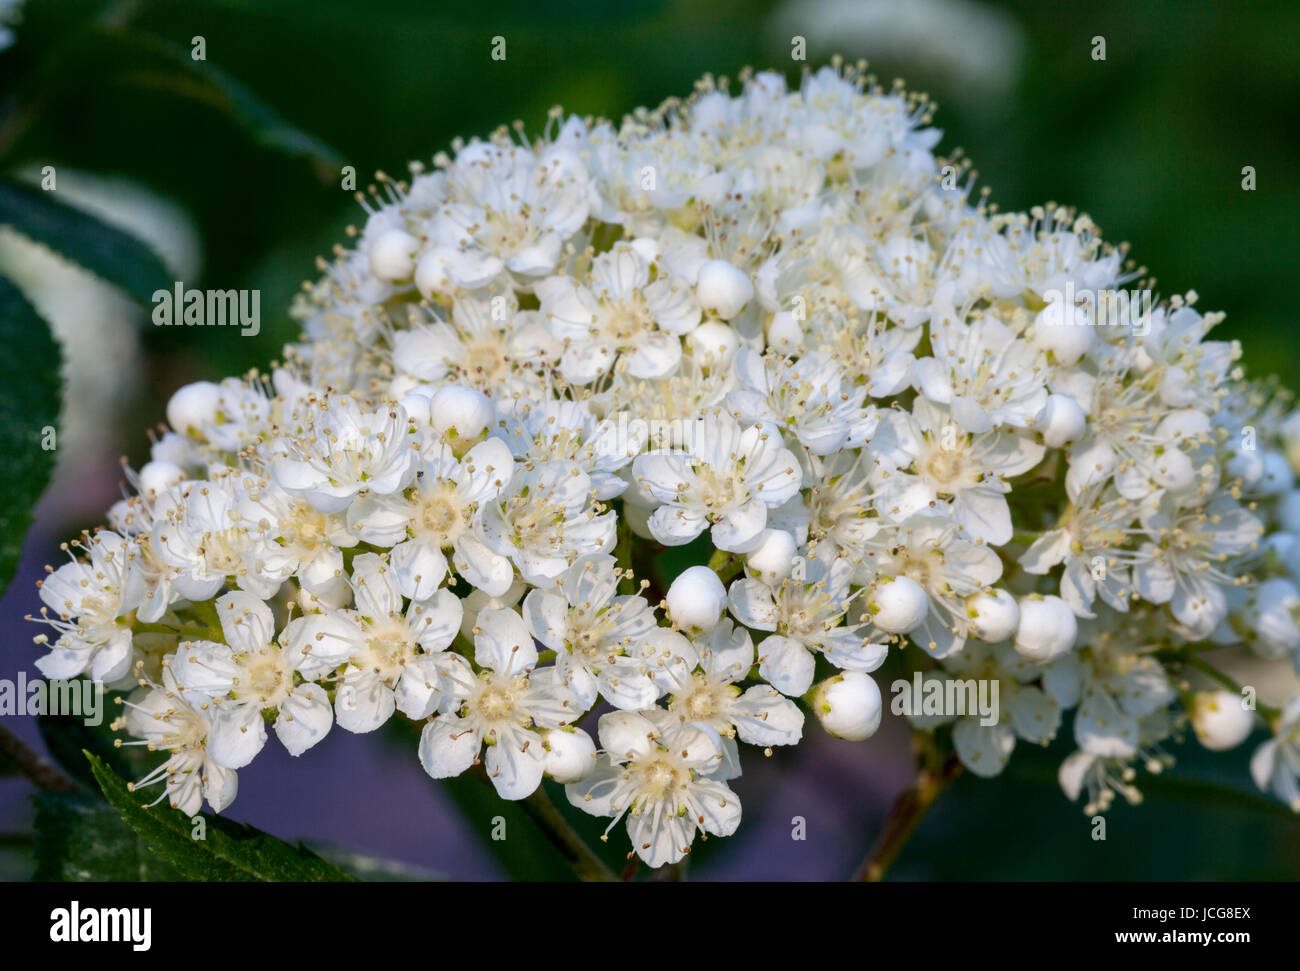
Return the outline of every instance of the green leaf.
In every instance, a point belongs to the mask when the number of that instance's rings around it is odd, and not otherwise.
[[[143,304],[149,304],[155,291],[173,287],[172,276],[155,251],[137,237],[105,223],[83,210],[64,204],[55,198],[57,192],[38,189],[10,179],[0,179],[0,223],[43,245],[121,289]]]
[[[423,867],[389,859],[331,844],[314,843],[309,847],[329,862],[338,866],[360,880],[368,882],[430,882],[445,881],[449,878],[443,873]]]
[[[117,65],[130,64],[131,70],[118,74],[116,81],[195,100],[221,112],[242,129],[256,144],[278,153],[311,161],[323,179],[334,179],[343,161],[342,156],[327,143],[290,123],[244,84],[206,60],[194,61],[190,50],[167,40],[142,33],[99,29],[98,39],[108,41]]]
[[[91,751],[118,775],[127,778],[137,774],[138,767],[133,769],[128,752],[140,752],[140,749],[126,749],[115,746],[116,735],[109,726],[114,705],[109,693],[102,695],[101,725],[91,727],[85,724],[84,718],[72,715],[41,714],[37,718],[37,725],[50,757],[71,776],[92,790],[99,788],[83,752]]]
[[[86,752],[94,775],[108,801],[137,835],[160,857],[173,865],[186,879],[203,881],[248,882],[253,881],[290,882],[352,881],[356,879],[300,845],[295,846],[248,826],[209,814],[200,814],[205,831],[203,839],[192,838],[197,825],[192,819],[163,803],[147,808],[141,804],[141,797],[131,792],[126,782],[96,756]]]
[[[0,276],[0,346],[7,351],[0,359],[0,468],[5,469],[0,481],[0,592],[9,584],[20,558],[23,541],[31,521],[31,511],[50,478],[54,464],[54,452],[43,448],[44,428],[55,429],[59,419],[61,383],[60,375],[61,353],[44,320],[11,282]]]
[[[36,860],[35,880],[42,881],[102,881],[119,882],[184,880],[182,873],[154,854],[137,836],[112,807],[99,798],[86,793],[43,791],[32,797],[36,807],[34,852]]]

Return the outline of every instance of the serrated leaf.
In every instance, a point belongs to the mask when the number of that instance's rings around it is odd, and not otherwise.
[[[46,191],[9,179],[0,179],[0,223],[41,244],[124,291],[139,302],[149,304],[155,291],[172,287],[174,280],[157,253],[137,237],[105,223],[93,215],[57,200],[57,191]]]
[[[0,276],[0,346],[6,349],[0,360],[0,468],[5,469],[0,481],[0,592],[7,586],[18,564],[25,536],[31,521],[31,511],[52,475],[55,453],[42,447],[43,429],[57,427],[60,408],[61,381],[60,377],[61,353],[46,323],[13,283]]]
[[[99,797],[84,793],[45,791],[32,797],[36,807],[34,853],[36,860],[35,880],[42,881],[100,881],[119,882],[184,880],[182,874],[151,851],[113,809]]]
[[[203,839],[192,838],[195,826],[191,818],[163,803],[145,809],[140,796],[130,792],[125,781],[95,755],[86,752],[94,776],[108,801],[132,830],[160,857],[173,865],[186,879],[204,881],[241,882],[313,882],[352,881],[356,879],[300,845],[295,846],[251,827],[210,814],[201,814],[206,831]]]

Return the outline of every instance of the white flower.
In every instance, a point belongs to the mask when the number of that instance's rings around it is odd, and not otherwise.
[[[849,581],[853,566],[845,557],[828,561],[817,559],[808,561],[806,576],[802,580],[786,579],[775,589],[756,579],[737,579],[729,590],[730,611],[739,622],[755,630],[774,632],[758,645],[760,675],[783,694],[794,696],[805,694],[812,682],[814,671],[813,651],[823,653],[832,664],[841,669],[869,672],[880,666],[886,656],[888,644],[871,641],[862,624],[846,625],[842,623],[850,606]]]
[[[591,479],[574,461],[556,460],[518,468],[512,480],[499,496],[486,504],[476,526],[477,536],[497,556],[511,560],[525,581],[545,588],[583,554],[607,552],[615,546],[615,516],[595,503]],[[504,591],[505,585],[479,586],[492,596]]]
[[[68,679],[87,673],[96,682],[112,683],[120,680],[129,672],[132,660],[132,637],[129,625],[119,623],[144,600],[145,585],[135,561],[138,554],[132,545],[115,532],[103,531],[79,546],[88,556],[88,562],[74,560],[52,572],[40,582],[40,597],[44,604],[40,617],[60,635],[48,653],[35,661],[38,669],[48,679]],[[47,635],[39,635],[36,643],[47,644]],[[47,608],[57,613],[57,619],[48,615]]]
[[[1007,764],[1018,739],[1045,744],[1053,739],[1061,723],[1062,707],[1057,700],[1034,684],[1043,674],[1043,668],[1021,657],[1008,644],[990,645],[971,642],[960,652],[943,660],[943,672],[927,672],[922,682],[935,680],[944,685],[953,682],[966,691],[967,706],[964,715],[949,711],[941,715],[928,715],[917,709],[921,699],[913,699],[910,720],[915,724],[929,727],[954,721],[953,742],[960,761],[977,776],[990,777],[1000,774]],[[995,700],[995,708],[988,718],[968,703],[976,697]],[[977,697],[970,694],[970,685],[976,685]],[[990,685],[997,681],[996,695]]]
[[[797,744],[802,734],[804,716],[795,704],[768,685],[757,685],[744,689],[737,683],[748,679],[755,662],[755,650],[749,632],[724,620],[703,636],[691,640],[677,632],[661,628],[652,633],[645,646],[648,653],[668,660],[659,667],[656,678],[670,695],[668,709],[683,721],[711,726],[726,740],[736,736],[748,744],[764,746]],[[738,760],[729,749],[728,756],[734,758],[738,775]]]
[[[495,595],[503,592],[514,576],[508,561],[487,547],[475,532],[485,505],[497,499],[514,474],[515,462],[506,445],[498,439],[488,439],[474,446],[458,461],[450,445],[438,444],[418,460],[413,486],[401,492],[385,495],[367,495],[359,498],[347,509],[347,523],[360,539],[373,545],[391,548],[389,561],[399,593],[410,599],[424,600],[433,596],[448,574],[447,552],[451,552],[456,571],[474,586]]]
[[[522,618],[512,609],[482,611],[475,637],[475,664],[483,670],[476,676],[466,663],[458,665],[448,688],[449,702],[442,713],[427,723],[420,739],[419,756],[426,771],[435,779],[459,775],[477,761],[482,747],[487,744],[486,771],[501,798],[515,800],[525,798],[536,790],[546,769],[545,737],[537,730],[564,727],[581,714],[573,695],[556,679],[554,667],[534,671],[539,656]]]
[[[625,356],[628,373],[637,378],[659,378],[675,371],[682,354],[680,337],[691,332],[700,322],[700,311],[685,280],[652,273],[655,248],[651,240],[615,244],[614,249],[595,258],[587,286],[567,276],[550,277],[536,286],[542,314],[551,335],[565,345],[559,368],[565,379],[579,385],[588,384],[609,370],[620,355]]]
[[[250,763],[266,742],[264,713],[273,713],[275,733],[292,755],[298,756],[324,738],[334,721],[328,695],[319,685],[307,682],[295,684],[295,671],[313,660],[298,644],[298,651],[286,650],[274,643],[274,620],[267,604],[245,592],[231,592],[215,601],[225,644],[208,641],[182,642],[170,667],[186,697],[207,708],[209,724],[207,746],[209,757],[222,766],[235,770]]]
[[[595,497],[603,501],[617,497],[627,488],[628,482],[617,473],[645,448],[646,429],[639,424],[613,419],[598,420],[586,402],[547,399],[542,401],[518,400],[510,411],[499,419],[494,433],[507,443],[515,457],[522,461],[540,462],[560,459],[574,461],[590,476]]]
[[[167,758],[142,779],[128,787],[134,791],[162,782],[165,790],[153,804],[167,799],[172,807],[189,817],[197,815],[205,799],[214,812],[221,812],[233,801],[237,790],[237,772],[219,764],[208,755],[205,745],[209,729],[208,720],[200,709],[186,701],[171,672],[165,667],[162,673],[162,685],[147,685],[126,702],[125,728],[140,742],[126,744],[147,745],[152,751],[168,752]]]
[[[1264,530],[1259,519],[1225,494],[1202,507],[1180,509],[1168,495],[1144,507],[1141,522],[1151,540],[1143,543],[1134,557],[1133,586],[1144,600],[1157,604],[1169,603],[1174,616],[1195,639],[1207,636],[1227,617],[1228,605],[1225,590],[1238,582],[1226,567],[1232,559],[1253,549]]]
[[[919,584],[929,595],[929,611],[921,626],[909,634],[910,640],[938,659],[961,650],[972,627],[967,598],[988,588],[1001,577],[1002,566],[997,554],[986,546],[960,539],[953,524],[942,517],[920,515],[912,518],[900,528],[883,533],[875,540],[876,549],[871,552],[870,570],[881,576],[907,576]]]
[[[1259,747],[1251,759],[1250,768],[1253,780],[1260,789],[1271,793],[1296,812],[1300,814],[1300,694],[1287,703],[1274,729],[1274,737]]]
[[[406,486],[414,472],[416,455],[410,444],[405,411],[397,404],[368,407],[348,397],[306,405],[308,413],[297,416],[306,426],[305,435],[285,441],[290,455],[275,459],[272,469],[275,480],[285,491],[300,495],[320,511],[332,513],[344,510],[362,492],[384,495],[394,494]]]
[[[638,456],[633,463],[634,478],[649,500],[657,506],[647,525],[658,541],[671,546],[686,544],[710,526],[713,544],[719,549],[743,553],[757,548],[767,524],[768,511],[789,499],[799,490],[800,474],[795,456],[782,446],[779,435],[758,424],[743,428],[726,413],[716,413],[690,424],[691,440],[689,450],[664,449]]]
[[[214,481],[187,482],[179,488],[179,502],[166,510],[166,517],[155,519],[149,539],[150,548],[161,561],[178,571],[170,584],[180,596],[193,601],[210,600],[232,576],[242,588],[262,598],[271,598],[290,572],[290,564],[277,557],[280,572],[273,571],[270,558],[275,552],[257,522],[250,522],[243,512],[250,490],[260,490],[261,484],[251,478],[242,484],[234,472]]]
[[[591,199],[587,171],[576,153],[555,145],[538,153],[510,144],[475,142],[461,150],[447,175],[447,201],[440,207],[429,230],[435,246],[422,257],[416,280],[427,293],[449,293],[456,287],[472,290],[484,288],[506,270],[520,281],[530,281],[551,272],[561,257],[562,247],[586,223]]]
[[[620,574],[611,555],[597,554],[580,557],[565,573],[555,590],[535,589],[529,592],[523,603],[522,614],[531,635],[556,654],[555,668],[558,679],[574,696],[581,710],[589,710],[600,696],[617,708],[636,709],[650,706],[662,693],[651,678],[650,666],[642,656],[642,639],[657,626],[650,605],[640,596],[616,594]]]
[[[638,712],[615,712],[603,715],[598,726],[602,750],[592,773],[583,781],[565,788],[571,804],[593,815],[611,817],[610,829],[626,814],[628,833],[636,853],[650,868],[677,862],[689,852],[696,831],[719,836],[731,835],[740,823],[740,801],[717,773],[723,764],[724,754],[718,733],[706,726],[680,721],[677,716],[659,708]]]
[[[783,357],[764,357],[748,348],[741,348],[736,354],[734,365],[741,382],[741,387],[728,393],[725,404],[743,424],[771,423],[790,435],[813,454],[822,456],[861,445],[876,427],[875,409],[864,407],[867,389],[850,381],[841,366],[827,353],[815,352],[802,356],[796,364]]]
[[[1032,426],[1047,403],[1048,364],[1040,351],[1014,334],[1001,320],[987,312],[964,325],[956,316],[931,323],[930,334],[933,356],[919,359],[914,366],[916,388],[930,401],[948,407],[953,418],[964,431],[973,434],[987,432],[1005,424],[1024,429]]]
[[[353,561],[351,581],[356,607],[309,614],[288,624],[283,639],[289,651],[305,655],[301,663],[320,665],[317,675],[346,664],[339,679],[335,699],[336,718],[341,728],[358,733],[371,732],[385,723],[396,709],[411,718],[426,718],[437,709],[448,689],[447,682],[463,659],[443,651],[451,644],[460,628],[462,609],[459,599],[443,588],[426,600],[413,600],[405,610],[393,569],[375,554],[359,554]]]
[[[1006,495],[1012,489],[1006,480],[1029,470],[1043,457],[1044,448],[1017,434],[993,431],[972,435],[959,428],[947,412],[923,399],[918,399],[911,414],[896,410],[883,417],[880,432],[870,445],[883,467],[876,473],[878,484],[876,506],[881,513],[900,523],[915,513],[937,509],[947,513],[968,538],[1000,546],[1010,540],[1013,532]]]

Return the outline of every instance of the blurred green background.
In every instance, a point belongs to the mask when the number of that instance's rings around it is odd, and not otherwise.
[[[245,340],[228,329],[153,328],[141,313],[133,326],[139,359],[109,421],[96,429],[95,448],[140,462],[148,452],[142,429],[160,420],[167,397],[183,383],[266,365],[296,332],[285,312],[297,288],[361,212],[340,184],[340,165],[354,165],[362,187],[376,169],[402,173],[405,163],[518,118],[537,132],[550,106],[610,117],[684,93],[704,73],[733,75],[746,65],[782,70],[795,82],[804,65],[791,61],[791,36],[804,35],[814,69],[835,53],[866,58],[885,84],[897,77],[935,97],[943,150],[964,149],[1003,210],[1052,201],[1079,206],[1156,276],[1161,294],[1197,290],[1201,309],[1227,311],[1222,335],[1241,339],[1251,373],[1275,372],[1295,387],[1300,350],[1293,333],[1294,240],[1300,209],[1295,167],[1300,134],[1300,4],[1114,0],[981,2],[974,0],[796,0],[567,3],[545,0],[443,4],[409,0],[139,0],[30,0],[0,63],[0,165],[9,173],[55,168],[130,180],[174,203],[189,247],[187,286],[262,290],[262,334]],[[896,876],[916,878],[1294,878],[1300,871],[1300,830],[1292,818],[1251,798],[1209,799],[1197,785],[1153,784],[1143,808],[1117,807],[1104,848],[1089,840],[1086,822],[1055,786],[1054,771],[1065,748],[1023,759],[996,785],[961,780],[897,864]],[[1188,748],[1188,776],[1253,791],[1245,772],[1247,749],[1215,757]],[[895,733],[891,767],[848,840],[865,850],[907,758],[902,734]],[[70,521],[46,508],[43,534],[52,537],[95,523],[105,503],[96,499]],[[6,672],[30,663],[26,637],[7,636]],[[68,374],[71,399],[96,375],[84,371]],[[188,58],[194,36],[204,37],[206,62]],[[506,38],[506,60],[490,59],[493,36]],[[1254,166],[1258,187],[1243,191],[1242,167]],[[1106,60],[1094,59],[1094,37],[1105,37]],[[95,328],[93,307],[79,325]]]

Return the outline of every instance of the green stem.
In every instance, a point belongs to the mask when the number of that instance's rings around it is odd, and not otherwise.
[[[1187,653],[1181,658],[1184,664],[1204,674],[1212,680],[1239,696],[1243,695],[1243,686],[1194,653]],[[1280,710],[1263,704],[1256,701],[1256,711],[1263,717],[1271,721],[1280,715]]]
[[[544,787],[540,787],[520,804],[584,882],[612,882],[617,879],[565,819],[546,793]]]

